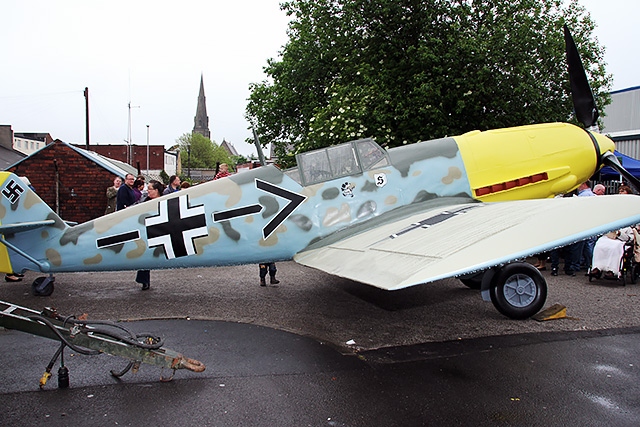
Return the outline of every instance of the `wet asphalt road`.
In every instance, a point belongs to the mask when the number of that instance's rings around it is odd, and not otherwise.
[[[278,263],[281,285],[264,288],[257,287],[257,266],[158,271],[152,272],[152,290],[143,292],[132,282],[133,272],[57,275],[55,293],[46,299],[30,296],[29,283],[37,275],[29,273],[27,282],[0,285],[0,299],[36,309],[52,305],[63,315],[87,313],[91,319],[124,321],[127,328],[163,335],[165,346],[203,362],[208,367],[202,374],[179,370],[171,383],[158,382],[159,377],[171,373],[146,365],[116,381],[107,371],[124,368],[124,360],[111,356],[80,356],[66,350],[65,363],[71,371],[71,389],[57,390],[56,374],[43,391],[38,389],[38,380],[56,349],[55,342],[14,331],[0,331],[2,400],[0,425],[93,425],[338,426],[485,425],[489,426],[574,425],[634,426],[640,424],[640,308],[640,285],[621,286],[612,280],[589,283],[585,277],[549,276],[548,306],[558,302],[566,306],[570,319],[545,322],[507,320],[474,292],[453,279],[394,293],[383,292],[290,263]]]

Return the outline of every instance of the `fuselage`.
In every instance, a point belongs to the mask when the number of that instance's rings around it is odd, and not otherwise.
[[[54,224],[5,236],[6,241],[21,252],[5,248],[0,265],[5,272],[28,269],[46,272],[126,270],[230,265],[291,259],[298,252],[337,232],[387,214],[402,206],[424,203],[444,197],[459,197],[487,202],[549,197],[572,190],[598,169],[598,151],[613,151],[614,145],[607,137],[594,136],[575,126],[563,124],[546,124],[467,134],[409,145],[385,151],[370,140],[356,141],[298,156],[298,168],[285,172],[271,165],[202,184],[133,206],[73,227],[65,226],[58,218]],[[56,216],[34,193],[10,205],[3,199],[2,225],[45,220]],[[2,188],[13,175],[6,173]]]

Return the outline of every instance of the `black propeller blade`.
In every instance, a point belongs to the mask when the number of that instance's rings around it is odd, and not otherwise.
[[[564,26],[564,34],[569,74],[574,110],[578,121],[588,128],[596,125],[599,114],[581,59],[574,41],[566,24]]]
[[[601,162],[605,165],[609,166],[615,170],[623,176],[636,190],[640,192],[640,181],[628,171],[624,168],[618,159],[614,154],[610,152],[605,152],[601,157]]]
[[[574,41],[566,24],[564,26],[564,34],[571,90],[575,113],[578,121],[588,128],[596,126],[599,115],[598,109],[592,92],[578,51]],[[640,193],[640,181],[622,166],[620,162],[614,154],[610,152],[606,152],[600,155],[599,164],[609,166],[619,173]]]

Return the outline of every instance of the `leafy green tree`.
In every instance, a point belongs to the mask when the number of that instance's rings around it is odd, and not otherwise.
[[[278,59],[268,59],[265,71],[269,79],[252,85],[246,113],[247,120],[259,124],[261,144],[274,143],[279,157],[364,137],[373,137],[379,142],[393,146],[470,131],[552,121],[569,121],[572,110],[564,48],[562,25],[567,22],[578,45],[600,108],[607,104],[611,77],[605,72],[602,49],[592,35],[594,24],[585,9],[575,0],[565,5],[563,0],[522,0],[517,2],[498,0],[290,0],[280,6],[290,17],[289,40]]]
[[[167,185],[169,181],[170,176],[163,170],[160,173],[160,177],[164,185]]]
[[[176,141],[179,145],[180,155],[183,169],[189,168],[194,169],[215,169],[217,162],[229,164],[231,166],[235,165],[225,149],[219,146],[209,139],[198,133],[185,133]]]
[[[231,156],[231,162],[233,162],[229,164],[230,166],[235,165],[243,164],[248,162],[248,159],[243,155],[234,155],[236,156]]]

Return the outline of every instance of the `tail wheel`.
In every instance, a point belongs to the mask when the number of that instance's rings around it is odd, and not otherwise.
[[[547,293],[547,285],[545,279],[536,268],[527,263],[513,263],[505,266],[500,269],[494,278],[491,288],[490,296],[493,304],[499,312],[510,318],[519,320],[528,318],[532,316],[542,309],[546,301]]]
[[[32,284],[32,294],[35,296],[49,296],[53,293],[54,289],[54,281],[53,277],[46,277],[45,276],[36,278]]]

